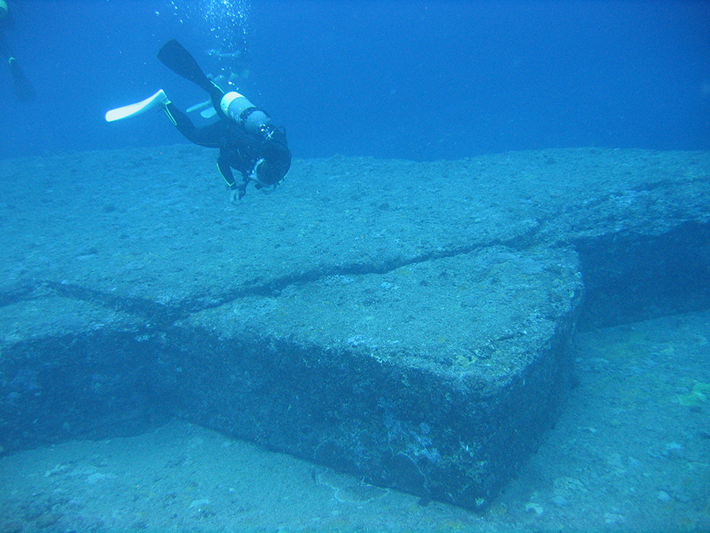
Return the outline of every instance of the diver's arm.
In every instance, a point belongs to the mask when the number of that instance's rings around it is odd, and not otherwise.
[[[220,154],[217,161],[220,174],[231,189],[236,188],[236,182],[231,168],[224,156]]]
[[[230,190],[230,202],[234,202],[241,199],[245,194],[247,182],[245,179],[242,183],[237,183],[230,166],[223,154],[220,153],[217,161],[220,174],[228,185]]]

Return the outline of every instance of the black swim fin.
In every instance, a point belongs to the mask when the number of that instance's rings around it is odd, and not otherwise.
[[[197,62],[187,49],[176,40],[172,39],[162,46],[158,54],[158,59],[175,73],[193,82],[206,91],[211,92],[215,87],[200,67]]]
[[[176,40],[172,39],[163,45],[158,54],[158,59],[175,73],[196,84],[209,93],[214,109],[221,117],[225,117],[220,107],[220,104],[224,91],[207,77],[194,58],[187,49]]]
[[[33,100],[35,96],[35,91],[33,87],[22,71],[17,61],[14,57],[9,57],[9,66],[13,81],[14,91],[17,99],[21,102],[27,102]]]

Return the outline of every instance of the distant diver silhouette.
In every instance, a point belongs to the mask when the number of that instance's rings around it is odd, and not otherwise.
[[[35,90],[24,74],[17,60],[5,42],[4,34],[6,30],[14,28],[14,20],[8,6],[6,0],[0,0],[0,57],[7,61],[13,82],[13,87],[15,95],[18,101],[23,102],[31,101],[35,96]]]

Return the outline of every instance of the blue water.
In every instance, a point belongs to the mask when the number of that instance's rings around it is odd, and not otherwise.
[[[162,115],[154,113],[107,125],[102,118],[108,109],[143,99],[161,87],[181,109],[204,99],[200,90],[168,70],[155,57],[166,40],[177,37],[209,72],[214,66],[205,51],[218,47],[229,33],[246,40],[250,51],[249,77],[239,85],[254,103],[268,110],[277,124],[285,125],[295,157],[322,157],[336,154],[433,160],[513,150],[582,146],[629,147],[660,149],[710,149],[710,2],[590,1],[405,2],[349,1],[194,0],[10,1],[16,25],[5,37],[39,95],[31,105],[14,101],[7,68],[0,69],[0,158],[60,151],[149,146],[186,142]],[[240,9],[241,17],[232,17],[228,9]],[[212,3],[218,7],[209,14],[204,9]]]

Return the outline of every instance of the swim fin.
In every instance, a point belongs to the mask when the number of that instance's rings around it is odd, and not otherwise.
[[[214,85],[199,66],[197,62],[187,49],[176,40],[172,39],[163,45],[158,54],[158,59],[175,73],[191,81],[209,93],[214,90]]]
[[[213,117],[217,114],[212,105],[212,100],[206,100],[190,107],[185,111],[188,113],[196,111],[200,111],[200,115],[204,118],[208,119]]]
[[[170,102],[163,90],[161,89],[150,97],[140,102],[132,104],[111,110],[106,113],[105,118],[106,122],[111,122],[140,114],[152,109],[166,106]]]
[[[14,91],[17,99],[21,102],[27,102],[33,100],[35,96],[35,90],[29,81],[25,76],[19,65],[14,57],[10,57],[8,61],[10,70],[13,80]]]
[[[224,92],[216,83],[210,80],[187,49],[174,38],[163,45],[158,54],[158,59],[175,73],[194,83],[204,90],[209,94],[216,112],[220,115],[220,102]]]

